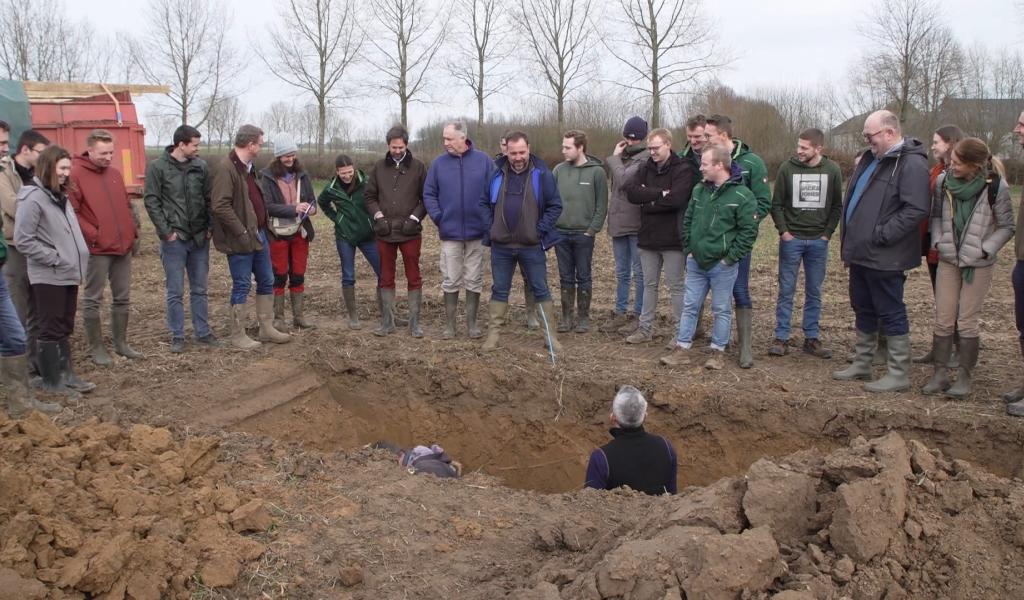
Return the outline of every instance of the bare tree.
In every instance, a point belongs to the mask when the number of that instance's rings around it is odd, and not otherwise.
[[[425,0],[372,0],[369,7],[373,14],[371,30],[366,33],[376,52],[366,60],[383,76],[380,88],[397,95],[400,105],[400,122],[408,127],[408,106],[410,102],[417,102],[428,82],[427,73],[444,42],[451,8],[445,4],[431,12]]]
[[[945,99],[954,93],[962,78],[965,63],[964,52],[949,27],[939,26],[926,38],[923,53],[923,58],[916,79],[916,92],[918,108],[934,119]]]
[[[316,135],[316,150],[319,157],[323,152],[329,107],[341,94],[339,84],[346,72],[358,58],[365,39],[364,33],[356,27],[355,0],[291,0],[279,6],[279,18],[276,25],[269,26],[269,50],[257,50],[266,67],[282,82],[313,95],[318,109],[318,123]]]
[[[456,32],[459,37],[471,42],[454,49],[454,59],[448,62],[448,71],[458,81],[471,89],[477,104],[477,129],[481,131],[485,119],[484,100],[508,87],[513,78],[505,69],[505,62],[511,51],[507,43],[510,39],[508,24],[508,11],[502,0],[457,0],[457,21],[466,25]]]
[[[216,104],[209,109],[206,125],[208,131],[207,143],[212,144],[215,140],[220,146],[231,139],[234,133],[241,124],[242,118],[242,108],[237,96],[219,98]]]
[[[559,128],[564,130],[566,101],[572,94],[592,78],[595,56],[589,53],[594,44],[595,30],[591,16],[595,8],[594,0],[523,0],[515,16],[523,28],[532,53],[533,61],[551,92],[546,96],[555,102]]]
[[[263,127],[270,135],[282,133],[295,134],[294,130],[297,125],[297,112],[294,106],[282,101],[276,101],[271,104],[268,109],[263,112],[260,118]]]
[[[0,64],[6,72],[8,78],[26,80],[51,81],[79,81],[88,77],[90,72],[89,58],[94,30],[87,21],[72,23],[65,17],[62,5],[56,0],[1,0],[0,5],[0,29],[3,33],[4,41],[0,50]]]
[[[616,25],[609,28],[609,36],[602,39],[603,43],[610,53],[624,65],[631,76],[628,80],[614,82],[649,99],[651,106],[651,127],[662,126],[662,97],[685,93],[683,86],[730,62],[730,58],[716,48],[714,31],[702,13],[703,6],[700,0],[619,0],[620,12],[610,20]]]
[[[227,87],[237,67],[236,56],[228,41],[229,22],[222,5],[208,0],[150,0],[148,8],[148,32],[132,41],[132,54],[140,73],[144,79],[153,84],[169,84],[171,89],[167,97],[167,108],[178,116],[181,124],[190,124],[198,128],[206,123],[210,111],[227,94]]]

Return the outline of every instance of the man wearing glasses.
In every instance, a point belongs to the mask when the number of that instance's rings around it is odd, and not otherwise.
[[[850,367],[833,373],[833,378],[839,380],[871,379],[872,375],[872,360],[881,321],[888,339],[887,375],[865,385],[866,390],[874,393],[903,391],[909,387],[908,371],[911,361],[909,322],[903,297],[906,270],[920,266],[920,236],[918,224],[928,214],[930,205],[927,150],[920,140],[903,136],[898,118],[891,111],[881,110],[871,114],[865,121],[863,137],[869,147],[862,155],[849,184],[841,219],[842,260],[849,268],[849,294],[855,314],[857,335],[854,360]]]

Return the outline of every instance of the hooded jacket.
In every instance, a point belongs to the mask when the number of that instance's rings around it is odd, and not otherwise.
[[[423,202],[426,210],[436,225],[441,239],[452,241],[482,240],[486,230],[484,216],[480,210],[480,202],[486,196],[489,184],[494,174],[494,163],[488,155],[474,148],[471,140],[467,139],[468,149],[458,156],[446,152],[435,158],[428,169],[423,191]]]
[[[524,203],[531,199],[535,202],[536,208],[524,206],[520,213],[520,220],[515,228],[510,228],[503,215],[503,204],[505,200],[505,181],[511,168],[508,158],[504,156],[495,161],[496,170],[489,187],[489,193],[481,202],[487,225],[487,232],[483,239],[483,244],[490,247],[491,243],[514,247],[527,247],[540,245],[545,251],[558,243],[562,237],[555,226],[562,210],[561,202],[556,183],[551,172],[540,158],[530,153],[526,174],[527,184],[523,196]]]
[[[209,175],[206,161],[197,157],[184,162],[176,160],[171,154],[172,146],[168,146],[160,157],[150,162],[146,170],[144,193],[144,205],[159,238],[165,241],[173,232],[183,241],[193,240],[198,245],[204,245],[211,225],[209,205],[212,179]]]
[[[103,168],[97,166],[84,154],[73,157],[73,164],[67,188],[69,198],[91,254],[122,256],[130,252],[138,235],[137,218],[127,193],[121,172],[112,166]]]
[[[78,286],[84,281],[89,258],[89,251],[78,220],[68,199],[63,195],[57,195],[46,189],[37,178],[32,185],[25,185],[18,191],[15,230],[15,245],[26,260],[29,283],[62,286]]]
[[[366,177],[362,170],[356,170],[353,179],[354,186],[351,193],[336,175],[324,189],[317,200],[323,212],[334,224],[335,238],[356,246],[374,239],[372,218],[367,211],[363,199]]]
[[[632,146],[628,146],[618,155],[609,156],[606,160],[611,181],[611,187],[608,210],[608,233],[612,238],[637,234],[640,228],[641,220],[641,210],[639,206],[629,202],[624,189],[626,184],[630,182],[639,168],[649,159],[650,155],[643,143]]]
[[[641,225],[638,238],[638,246],[643,249],[655,251],[680,251],[682,247],[680,224],[682,216],[685,212],[698,177],[693,165],[672,153],[661,167],[651,157],[639,168],[625,190],[628,200],[641,207]],[[670,193],[664,194],[665,189]]]
[[[608,196],[607,177],[601,160],[588,154],[586,162],[579,166],[566,162],[559,163],[553,170],[562,204],[562,212],[556,224],[557,229],[567,232],[584,232],[594,235],[602,229],[608,208]]]
[[[883,271],[903,271],[920,266],[920,221],[928,215],[930,207],[929,172],[926,149],[920,140],[909,137],[882,156],[852,214],[848,215],[850,199],[862,174],[875,158],[870,149],[865,150],[848,184],[843,206],[841,236],[843,262]]]
[[[396,244],[420,237],[420,232],[410,235],[402,233],[402,225],[412,215],[421,220],[427,215],[423,200],[423,194],[427,170],[423,162],[415,158],[408,149],[402,161],[397,165],[389,153],[375,163],[368,174],[367,182],[364,192],[364,203],[372,219],[379,210],[391,228],[387,235],[378,237],[379,241]]]
[[[732,155],[733,162],[739,164],[742,175],[742,184],[748,187],[754,195],[757,202],[758,222],[762,222],[770,214],[772,202],[771,188],[768,183],[768,175],[766,166],[763,160],[751,150],[747,144],[738,138],[733,138],[734,148]]]
[[[947,194],[943,184],[949,172],[940,174],[936,182],[931,211],[931,238],[938,252],[941,261],[960,267],[985,267],[995,264],[998,252],[1014,235],[1014,219],[1012,202],[1008,184],[1000,177],[997,182],[989,181],[979,194],[970,217],[964,229],[961,239],[957,239],[954,231],[952,202],[957,202]],[[998,185],[994,206],[989,201],[989,186]]]
[[[289,219],[294,219],[298,217],[296,208],[292,205],[287,204],[276,179],[269,166],[260,171],[258,179],[269,217],[273,217]],[[298,201],[316,205],[316,196],[307,172],[303,171],[296,175],[299,190]],[[311,217],[307,216],[302,222],[301,227],[306,231],[306,240],[311,243],[314,238],[314,228]],[[275,237],[268,225],[268,235]],[[292,236],[300,234],[297,232]]]
[[[732,265],[750,253],[757,238],[759,220],[756,216],[757,206],[753,193],[734,176],[717,188],[708,182],[698,183],[682,220],[682,246],[684,254],[691,254],[702,269],[708,269],[721,259]]]
[[[780,235],[787,232],[800,239],[817,239],[823,236],[832,237],[841,217],[843,201],[841,169],[837,164],[823,155],[818,165],[811,167],[794,157],[781,165],[777,174],[772,200],[771,215]]]

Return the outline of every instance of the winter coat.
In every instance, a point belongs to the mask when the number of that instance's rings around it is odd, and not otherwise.
[[[636,491],[651,495],[677,494],[677,456],[670,442],[661,436],[648,433],[640,426],[633,428],[615,428],[610,430],[613,440],[592,452],[585,475],[585,487],[608,490],[626,486]]]
[[[474,148],[468,139],[469,148],[462,155],[456,156],[446,152],[434,159],[427,173],[423,191],[423,202],[426,210],[437,227],[441,240],[465,241],[482,239],[486,231],[485,218],[480,209],[481,200],[486,197],[489,184],[494,174],[494,163],[488,155]]]
[[[84,282],[89,258],[89,249],[71,204],[66,195],[59,196],[48,190],[36,179],[33,185],[25,185],[18,191],[15,230],[15,245],[26,260],[29,283],[63,286],[77,286]]]
[[[641,225],[638,238],[638,246],[643,249],[655,251],[679,251],[682,247],[680,222],[687,209],[698,175],[692,164],[673,153],[661,167],[650,157],[634,175],[633,179],[624,187],[629,202],[641,206]],[[670,190],[666,196],[663,190]]]
[[[1014,236],[1014,213],[1009,188],[1005,180],[999,179],[994,207],[989,201],[989,184],[984,187],[978,197],[971,215],[964,230],[962,239],[957,240],[954,231],[952,202],[956,202],[942,187],[948,172],[938,176],[932,201],[931,218],[931,238],[938,251],[940,260],[959,267],[984,267],[995,264],[998,251]]]
[[[771,189],[768,183],[768,175],[765,163],[758,155],[754,153],[746,143],[739,139],[734,139],[734,148],[732,156],[733,163],[738,164],[742,175],[742,184],[749,188],[757,201],[758,223],[762,222],[770,213],[772,200],[771,195]]]
[[[427,171],[424,163],[413,157],[411,151],[408,151],[398,166],[389,154],[376,162],[370,171],[364,193],[364,203],[372,219],[379,210],[390,229],[386,236],[377,235],[379,241],[396,244],[420,237],[422,226],[414,227],[415,233],[403,233],[403,224],[412,215],[421,221],[427,215],[422,198]]]
[[[247,254],[259,251],[263,248],[259,238],[259,221],[249,197],[247,177],[253,177],[251,172],[244,174],[240,172],[233,150],[220,161],[213,179],[210,204],[213,223],[213,240],[215,248],[224,254]]]
[[[374,239],[372,219],[367,210],[363,201],[366,177],[362,171],[356,170],[354,176],[355,189],[350,193],[338,177],[334,177],[321,193],[318,199],[318,204],[323,212],[334,224],[335,238],[356,246]]]
[[[565,162],[559,163],[553,170],[562,205],[562,212],[556,224],[557,228],[565,232],[583,232],[594,235],[601,230],[607,213],[608,199],[607,177],[601,159],[587,155],[587,161],[581,166]]]
[[[269,166],[260,171],[258,179],[269,217],[293,219],[298,217],[297,211],[294,205],[287,204],[276,179]],[[304,171],[297,174],[299,189],[298,201],[310,203],[315,206],[317,201],[308,173]],[[307,242],[312,242],[314,238],[314,227],[311,219],[308,214],[300,226],[305,230]],[[268,234],[272,237],[276,237],[270,229],[268,224]],[[295,235],[300,235],[297,231]]]
[[[752,192],[734,178],[715,188],[707,182],[697,183],[683,219],[682,229],[683,233],[682,246],[684,254],[691,254],[702,269],[708,269],[721,259],[730,264],[737,263],[752,250],[758,233],[757,202]]]
[[[557,244],[563,237],[555,226],[562,209],[560,197],[553,175],[544,162],[531,153],[526,175],[530,184],[524,191],[524,202],[531,198],[536,202],[535,223],[530,223],[526,220],[533,211],[524,206],[521,215],[519,226],[515,231],[509,231],[501,213],[505,195],[505,180],[511,168],[507,157],[501,157],[496,162],[496,171],[489,187],[489,192],[481,204],[488,227],[487,232],[482,240],[484,245],[497,244],[518,247],[540,245],[545,251]]]
[[[172,157],[170,145],[161,156],[154,160],[147,166],[144,190],[144,205],[159,238],[166,241],[173,232],[182,241],[192,240],[199,245],[204,245],[211,226],[210,208],[211,178],[205,161],[198,157],[182,162]]]
[[[130,252],[138,235],[137,217],[127,193],[121,172],[113,167],[99,168],[85,155],[73,156],[71,174],[67,185],[68,197],[73,207],[91,254],[122,256]]]
[[[3,221],[2,232],[7,241],[13,244],[14,227],[17,205],[16,200],[17,194],[23,184],[22,179],[16,168],[12,157],[6,157],[0,160],[0,217]]]
[[[631,181],[635,174],[646,162],[650,156],[649,151],[640,143],[640,150],[633,154],[629,147],[618,155],[609,156],[606,160],[611,181],[611,188],[608,209],[608,232],[611,238],[637,234],[640,230],[641,220],[641,208],[637,205],[631,203],[626,196],[625,185]]]
[[[875,158],[869,149],[865,151],[848,183],[844,202],[841,232],[843,262],[883,271],[903,271],[920,266],[919,222],[928,214],[930,206],[929,173],[926,148],[919,140],[907,137],[904,142],[883,155],[852,214],[848,214],[850,201],[861,175]]]

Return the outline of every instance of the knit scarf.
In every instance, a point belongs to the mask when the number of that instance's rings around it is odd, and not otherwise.
[[[954,176],[949,171],[944,181],[944,186],[951,201],[954,235],[958,243],[962,238],[977,202],[979,195],[986,185],[986,177],[984,172],[980,171],[973,179],[962,179]],[[973,281],[974,267],[963,267],[961,270],[963,281],[969,284]]]

